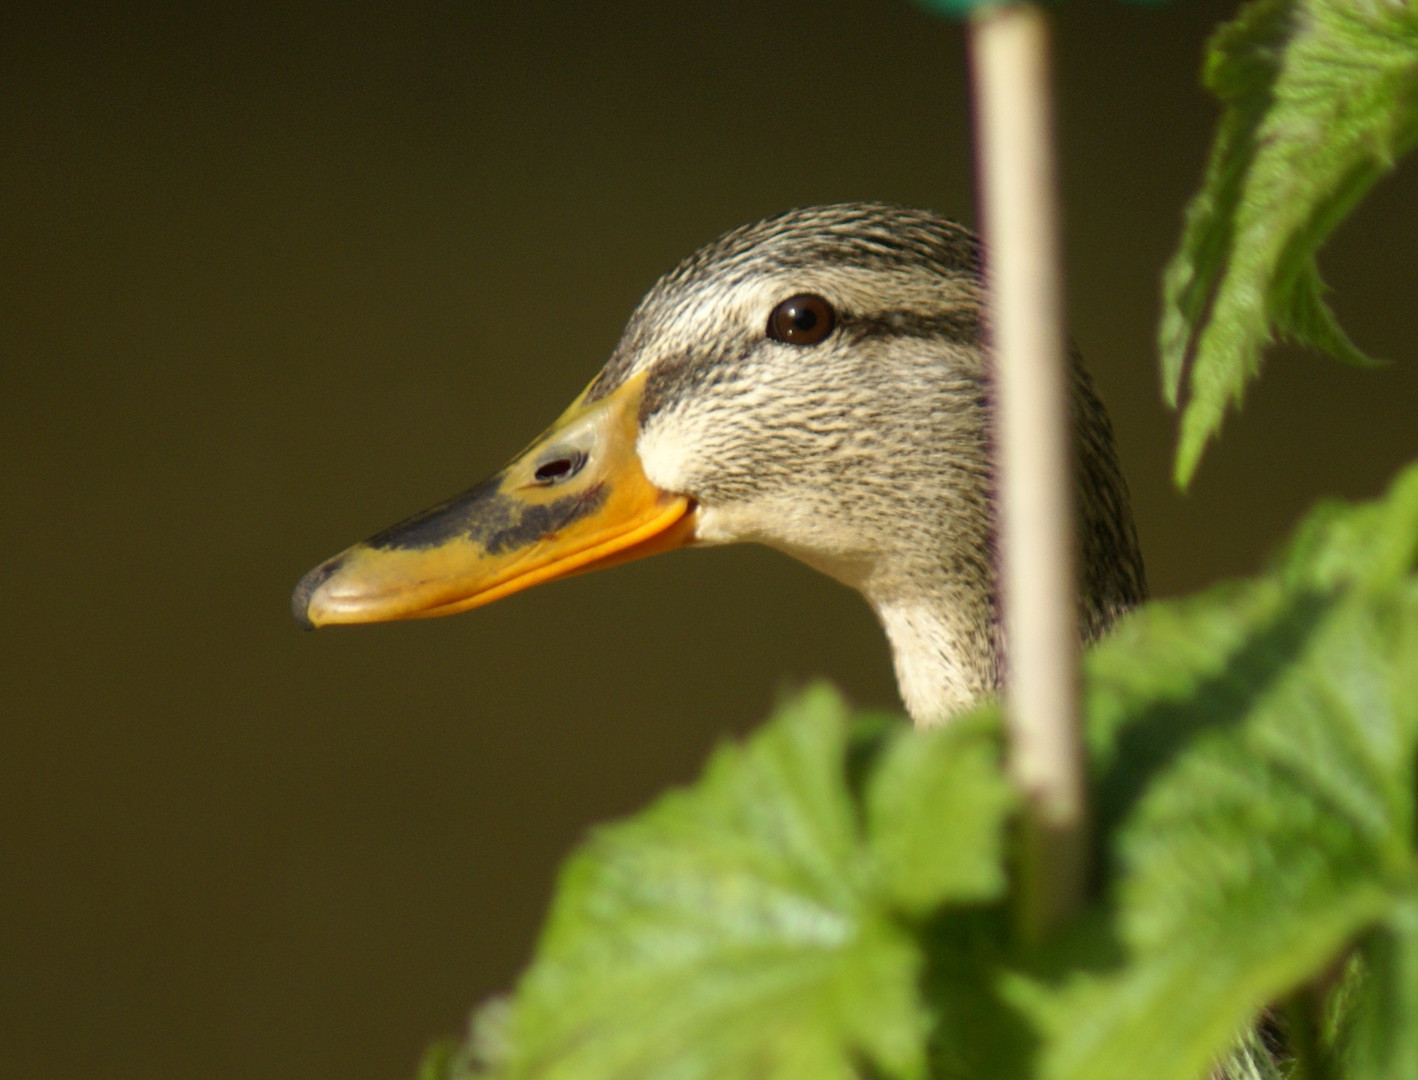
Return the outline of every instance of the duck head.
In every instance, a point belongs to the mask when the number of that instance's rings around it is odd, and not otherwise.
[[[294,615],[307,627],[431,616],[470,609],[539,583],[685,545],[755,541],[782,550],[863,593],[888,633],[903,699],[917,722],[938,722],[999,685],[1005,660],[996,591],[990,358],[981,336],[982,291],[977,243],[968,231],[924,211],[874,204],[846,204],[791,212],[733,231],[689,257],[656,284],[636,309],[608,363],[571,407],[521,455],[481,485],[367,539],[311,570],[294,590]],[[1078,480],[1081,637],[1091,639],[1144,594],[1142,566],[1107,416],[1076,360],[1073,381]]]

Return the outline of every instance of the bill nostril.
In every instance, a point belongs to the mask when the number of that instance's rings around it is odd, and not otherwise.
[[[544,484],[552,484],[570,478],[580,471],[586,461],[586,454],[576,453],[557,457],[545,462],[535,470],[534,475],[537,482]]]

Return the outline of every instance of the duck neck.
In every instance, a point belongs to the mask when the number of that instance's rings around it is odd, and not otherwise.
[[[916,726],[933,726],[943,723],[997,689],[1001,678],[999,628],[994,613],[993,597],[977,588],[946,580],[910,594],[867,595],[888,637],[901,697]]]

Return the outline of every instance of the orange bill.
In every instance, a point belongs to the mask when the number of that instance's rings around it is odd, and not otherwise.
[[[315,567],[298,583],[292,599],[295,618],[308,627],[436,616],[471,609],[540,583],[681,546],[693,541],[693,503],[688,498],[660,491],[645,476],[635,449],[643,374],[589,405],[583,395],[540,439],[507,467],[478,486],[382,532]]]

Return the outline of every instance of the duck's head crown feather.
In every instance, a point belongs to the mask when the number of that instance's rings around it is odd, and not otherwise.
[[[980,250],[976,237],[968,230],[929,211],[887,203],[855,202],[793,209],[731,231],[685,258],[657,281],[633,312],[615,352],[587,391],[588,401],[606,396],[653,361],[644,346],[703,308],[707,301],[759,278],[817,280],[825,274],[852,272],[867,276],[885,276],[924,269],[933,271],[939,284],[958,282],[965,302],[959,321],[944,316],[946,295],[931,296],[926,317],[911,319],[906,311],[879,330],[931,332],[933,319],[966,333],[978,333]]]

